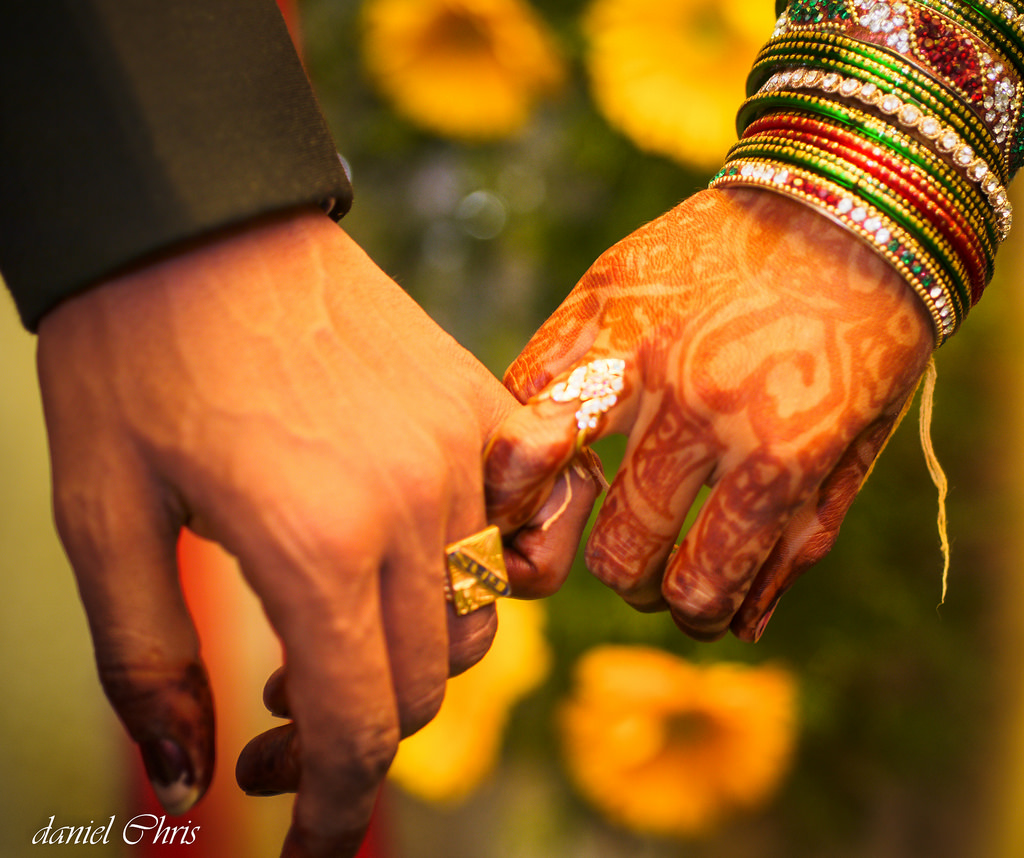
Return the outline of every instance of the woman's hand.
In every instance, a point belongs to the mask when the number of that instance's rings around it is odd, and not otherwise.
[[[856,238],[807,208],[771,192],[754,191],[702,192],[606,251],[532,340],[506,374],[506,385],[529,407],[511,415],[489,448],[486,470],[490,516],[508,531],[533,516],[583,443],[615,432],[629,435],[626,455],[595,524],[585,555],[591,572],[640,610],[669,609],[680,628],[699,639],[714,639],[730,628],[743,639],[757,639],[784,589],[831,548],[841,520],[919,380],[934,345],[930,323],[918,299],[889,266]],[[593,430],[577,428],[579,401],[554,401],[549,393],[574,368],[608,356],[625,361],[624,387]],[[558,589],[561,577],[540,575],[512,580],[517,592],[541,595]],[[713,489],[678,549],[675,541],[702,485]]]
[[[171,812],[183,812],[202,794],[213,772],[212,705],[195,631],[179,588],[174,547],[182,525],[219,542],[235,556],[283,643],[287,669],[287,711],[296,725],[257,739],[246,751],[243,787],[255,793],[299,789],[285,855],[354,855],[398,741],[430,720],[441,703],[446,678],[482,657],[496,629],[493,607],[457,618],[445,602],[445,546],[486,526],[481,455],[490,433],[517,405],[496,379],[440,329],[326,215],[303,210],[248,226],[102,284],[56,307],[40,325],[38,362],[51,448],[57,525],[78,579],[104,688],[142,753],[159,796]],[[575,501],[554,528],[523,541],[508,563],[557,577],[570,565],[594,491],[579,480]]]

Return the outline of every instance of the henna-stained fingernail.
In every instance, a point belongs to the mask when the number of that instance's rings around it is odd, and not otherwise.
[[[195,804],[201,794],[201,789],[197,781],[192,763],[186,751],[174,741],[166,739],[146,741],[139,746],[149,779],[158,799],[167,812],[174,815],[184,813]]]
[[[763,634],[777,606],[777,601],[764,615],[760,620],[755,630],[753,639],[755,643],[759,641]]]
[[[585,477],[593,481],[601,492],[609,490],[610,485],[604,472],[603,465],[598,454],[589,447],[585,447],[575,456],[571,463],[573,470]]]

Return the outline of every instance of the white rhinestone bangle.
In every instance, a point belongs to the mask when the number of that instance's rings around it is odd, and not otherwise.
[[[849,98],[854,98],[895,119],[901,126],[916,131],[966,175],[968,179],[978,185],[987,198],[995,217],[997,238],[1001,243],[1008,236],[1012,223],[1012,206],[1005,187],[985,160],[979,157],[954,129],[941,123],[936,117],[894,94],[885,92],[873,83],[817,69],[799,68],[777,72],[765,82],[760,91],[767,92],[788,88],[799,89],[815,89]]]

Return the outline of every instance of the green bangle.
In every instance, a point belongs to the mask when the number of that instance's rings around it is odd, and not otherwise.
[[[808,55],[828,69],[854,74],[859,77],[870,75],[869,81],[916,102],[948,123],[989,163],[998,167],[1004,184],[1009,180],[1009,173],[1002,150],[981,118],[941,83],[929,77],[913,64],[900,60],[899,55],[889,54],[864,43],[834,33],[830,33],[769,42],[759,55],[748,80],[748,95],[754,94],[775,71],[786,65],[800,65]],[[787,55],[788,49],[807,52]]]
[[[858,15],[851,0],[803,0],[798,9],[792,5],[782,17],[769,44],[792,34],[812,34],[817,37],[840,33],[849,35],[860,52],[869,44],[920,69],[931,81],[930,88],[944,87],[983,121],[1002,150],[1007,162],[1005,180],[1020,166],[1024,149],[1024,129],[1021,122],[1024,58],[1013,38],[1008,38],[1004,28],[993,29],[992,18],[981,15],[972,7],[949,0],[908,0],[907,8],[899,10],[901,17],[898,21],[889,3],[857,3],[856,9],[867,13]]]
[[[710,187],[750,186],[764,188],[793,198],[813,208],[865,241],[895,269],[921,298],[932,319],[938,346],[955,332],[963,317],[952,297],[953,287],[912,237],[889,219],[845,189],[813,173],[768,160],[730,162],[711,180]]]
[[[887,183],[883,177],[866,173],[861,166],[848,161],[844,154],[826,150],[811,142],[789,138],[774,138],[767,136],[736,147],[730,154],[730,159],[773,158],[810,170],[850,189],[917,237],[935,259],[939,260],[949,275],[962,282],[966,292],[961,295],[965,307],[970,305],[973,295],[980,294],[991,277],[985,270],[968,264],[967,259],[961,255],[957,241],[964,242],[963,250],[982,263],[977,247],[971,248],[971,238],[958,225],[950,225],[951,229],[960,233],[959,238],[948,237],[942,232],[938,223],[933,221],[898,190]]]
[[[1016,43],[1024,52],[1024,11],[1007,0],[965,0],[980,16],[988,20],[1005,35],[1007,40]]]
[[[986,221],[988,216],[995,218],[998,241],[1005,240],[1012,222],[1012,208],[1005,188],[983,158],[978,158],[951,128],[946,127],[912,103],[906,103],[893,94],[884,94],[870,83],[866,84],[856,78],[841,78],[838,74],[800,68],[778,72],[763,85],[761,93],[809,89],[848,99],[834,102],[837,110],[849,111],[844,123],[857,130],[864,127],[873,127],[877,133],[906,147],[917,156],[913,159],[927,172],[955,182],[966,203]],[[878,119],[855,108],[854,100],[877,110],[884,115]],[[964,179],[976,184],[987,200],[987,207],[982,199],[974,206],[976,193],[970,186],[962,184]],[[920,142],[910,134],[901,134],[895,129],[897,125],[917,134],[927,142]],[[951,168],[943,160],[943,154],[963,173]],[[880,141],[888,148],[898,148],[885,141]]]
[[[881,120],[824,97],[811,96],[798,92],[777,91],[756,95],[747,100],[740,109],[737,121],[741,136],[748,124],[756,118],[783,109],[812,113],[826,116],[857,131],[880,145],[890,149],[930,174],[937,173],[945,180],[944,184],[949,191],[951,182],[967,200],[977,192],[954,172],[946,170],[945,165],[933,159],[930,150],[898,131],[892,126]],[[986,234],[990,242],[997,243],[996,222],[993,216],[983,218]]]
[[[831,158],[839,156],[837,150],[843,143],[829,144],[828,137],[830,130],[867,146],[853,150],[858,156],[876,162],[878,170],[893,175],[896,180],[907,184],[922,201],[929,200],[938,211],[947,213],[953,221],[949,226],[961,234],[962,239],[984,269],[975,269],[984,282],[978,282],[979,292],[992,277],[995,247],[986,240],[983,220],[978,218],[957,196],[925,170],[911,170],[905,160],[876,146],[853,129],[841,127],[817,115],[802,113],[794,113],[783,116],[783,127],[771,126],[743,138],[733,150],[742,154],[745,146],[776,143],[816,147]],[[818,135],[818,142],[794,140],[789,134],[802,134]],[[879,174],[882,185],[902,199],[902,191],[890,187]],[[786,128],[786,116],[791,124]]]
[[[970,306],[970,288],[968,275],[955,251],[946,241],[936,234],[934,229],[907,209],[891,191],[878,181],[867,177],[838,158],[818,150],[804,150],[797,146],[765,143],[761,145],[738,145],[730,151],[727,162],[738,159],[765,159],[803,169],[827,179],[873,206],[915,238],[953,283],[958,314],[962,316],[965,308]]]

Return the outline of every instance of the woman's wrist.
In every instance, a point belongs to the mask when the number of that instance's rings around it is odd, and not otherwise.
[[[716,189],[750,185],[797,201],[843,227],[887,262],[910,285],[929,314],[938,346],[956,331],[992,277],[996,248],[1009,232],[1012,214],[1005,183],[1024,159],[1024,136],[1020,128],[1024,73],[1024,16],[1013,6],[992,1],[948,6],[927,0],[881,2],[792,0],[782,13],[775,31],[754,65],[738,120],[741,138],[710,185]]]

